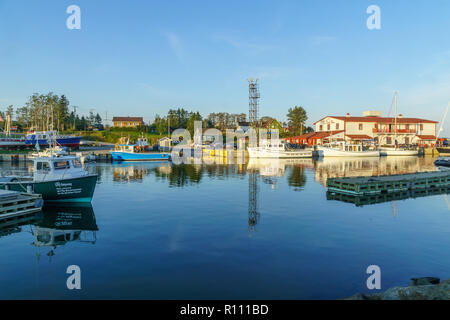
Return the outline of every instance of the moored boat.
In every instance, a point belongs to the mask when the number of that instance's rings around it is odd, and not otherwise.
[[[91,202],[97,181],[97,175],[88,173],[83,167],[80,158],[75,156],[60,155],[48,152],[44,154],[40,154],[33,159],[33,176],[7,176],[0,178],[0,189],[10,190],[24,192],[33,192],[37,194],[41,194],[44,201],[57,202]]]
[[[148,152],[138,144],[118,144],[115,151],[111,151],[111,156],[113,161],[166,161],[170,159],[169,153]]]
[[[370,150],[366,148],[361,144],[348,144],[342,141],[343,142],[334,143],[321,146],[318,146],[318,149],[321,155],[325,157],[379,157],[381,153],[377,150]]]
[[[67,135],[61,135],[56,131],[41,131],[31,132],[26,136],[25,141],[25,145],[28,147],[32,147],[36,145],[43,147],[50,146],[52,142],[56,141],[55,145],[66,147],[74,148],[78,148],[81,141],[81,137],[77,136]]]
[[[273,141],[272,142],[268,142],[259,147],[249,147],[248,151],[250,158],[313,158],[313,149],[292,149],[288,147],[284,141],[277,142]]]
[[[383,156],[417,156],[419,153],[420,152],[416,149],[399,148],[391,147],[393,148],[387,147],[381,147],[380,149],[379,147],[380,155]]]

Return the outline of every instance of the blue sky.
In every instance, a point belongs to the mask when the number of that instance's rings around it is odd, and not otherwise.
[[[261,86],[261,115],[274,116],[284,121],[289,106],[302,105],[307,110],[311,123],[326,115],[361,115],[364,110],[380,110],[387,115],[395,90],[399,91],[399,113],[440,121],[450,96],[450,0],[418,1],[380,1],[376,0],[322,1],[156,1],[49,0],[43,1],[0,0],[0,109],[4,110],[10,104],[21,106],[33,92],[66,94],[72,105],[78,106],[81,113],[86,113],[92,108],[103,116],[107,110],[109,119],[114,115],[143,116],[148,122],[157,114],[165,114],[169,107],[180,107],[201,112],[205,116],[211,112],[248,112],[248,77],[259,78]],[[66,25],[66,8],[73,3],[81,8],[81,30],[67,30]],[[373,3],[381,7],[381,30],[367,30],[367,7]]]

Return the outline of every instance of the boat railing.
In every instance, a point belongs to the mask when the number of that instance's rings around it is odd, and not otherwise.
[[[27,170],[21,170],[8,169],[0,171],[0,175],[2,177],[10,177],[12,176],[20,178],[26,178],[31,177],[31,172],[30,172]]]

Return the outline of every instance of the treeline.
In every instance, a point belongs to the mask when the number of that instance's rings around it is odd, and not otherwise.
[[[198,112],[187,111],[183,108],[169,109],[167,116],[156,115],[154,122],[150,125],[151,129],[161,135],[180,128],[187,128],[192,134],[194,127],[194,121],[202,121],[203,125],[203,128],[216,128],[220,130],[235,128],[239,122],[246,122],[246,114],[232,114],[223,112],[221,113],[211,113],[205,118]]]
[[[88,130],[92,129],[103,130],[102,119],[99,114],[95,114],[91,111],[88,116],[79,116],[74,110],[70,111],[70,105],[69,101],[65,95],[60,96],[51,92],[45,95],[36,93],[29,98],[25,105],[14,110],[14,106],[10,105],[2,116],[4,119],[7,114],[12,118],[15,112],[15,119],[12,125],[16,125],[20,131],[31,130],[43,131],[52,129],[61,131],[68,130]]]

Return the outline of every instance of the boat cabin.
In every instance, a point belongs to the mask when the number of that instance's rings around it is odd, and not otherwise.
[[[73,156],[54,156],[50,157],[36,157],[34,160],[34,168],[33,175],[34,181],[41,181],[56,180],[61,179],[82,177],[88,175],[88,172],[83,169],[82,163],[79,157]]]

